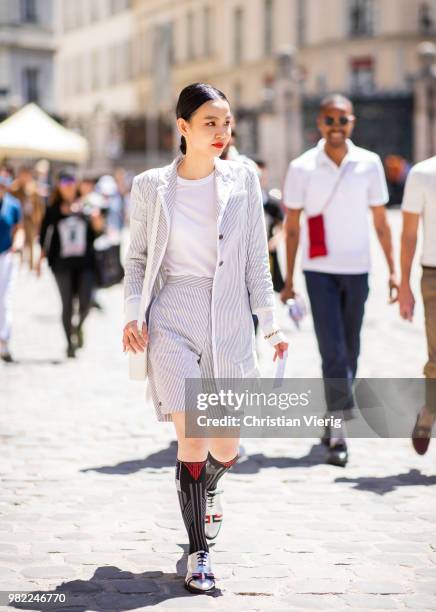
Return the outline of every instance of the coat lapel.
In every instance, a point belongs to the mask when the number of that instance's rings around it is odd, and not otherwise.
[[[168,231],[169,231],[170,223],[175,202],[177,182],[177,168],[183,158],[183,155],[178,155],[171,164],[167,166],[160,171],[159,184],[157,190],[159,198],[166,217]]]

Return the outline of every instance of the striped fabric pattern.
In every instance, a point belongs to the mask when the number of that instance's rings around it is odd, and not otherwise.
[[[226,462],[222,462],[215,459],[209,452],[207,461],[206,472],[206,487],[208,491],[212,491],[216,489],[218,482],[221,478],[239,459],[239,455],[237,455],[231,460]]]
[[[188,463],[183,461],[177,460],[175,474],[176,488],[183,520],[189,537],[189,554],[202,550],[207,551],[209,550],[205,534],[206,492],[206,460],[202,462]],[[194,472],[191,471],[194,464]]]
[[[211,310],[212,322],[213,375],[217,378],[234,377],[235,369],[240,377],[258,376],[254,334],[251,312],[274,309],[274,297],[270,269],[261,191],[258,176],[253,169],[238,162],[215,159],[215,174],[217,202],[217,218],[218,248],[217,265],[213,281]],[[170,165],[163,168],[149,170],[135,177],[131,195],[131,242],[126,256],[124,289],[126,321],[135,320],[137,316],[146,264],[152,266],[150,278],[151,299],[146,311],[146,322],[153,302],[165,283],[165,273],[161,265],[168,241],[172,212],[175,202],[177,179],[177,166],[184,157],[180,154]],[[150,234],[158,197],[160,202],[156,244],[150,244]]]
[[[194,394],[202,391],[202,378],[212,379],[214,375],[211,336],[211,296],[213,279],[188,275],[179,277],[175,276],[167,277],[165,285],[153,303],[149,317],[149,343],[148,360],[149,386],[158,421],[170,421],[172,412],[182,412],[196,407],[196,399]],[[195,380],[185,387],[186,378]]]

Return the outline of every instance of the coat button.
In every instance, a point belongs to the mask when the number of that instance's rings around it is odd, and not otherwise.
[[[219,266],[222,266],[224,262],[222,261],[220,261],[219,264]]]
[[[220,234],[219,237],[220,240],[223,239],[223,234]]]

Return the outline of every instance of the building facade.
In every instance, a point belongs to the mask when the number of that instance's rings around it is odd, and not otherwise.
[[[125,158],[122,137],[123,125],[127,118],[134,116],[137,110],[137,94],[132,79],[132,44],[134,28],[129,0],[59,0],[57,19],[56,91],[57,109],[69,126],[79,130],[89,141],[91,154],[90,165],[96,172],[104,172],[119,164],[129,165]]]
[[[178,93],[185,85],[195,81],[207,81],[222,89],[229,98],[234,113],[239,147],[244,153],[268,160],[274,183],[281,182],[288,160],[316,141],[317,137],[314,121],[320,99],[329,92],[339,91],[353,98],[358,116],[355,141],[385,156],[393,154],[411,161],[424,155],[419,143],[425,136],[427,121],[414,121],[416,88],[420,73],[418,44],[435,37],[436,0],[210,0],[58,0],[61,11],[57,61],[59,111],[90,138],[94,165],[122,163],[136,169],[166,162],[174,153],[177,143],[174,125],[174,108]],[[414,134],[414,125],[419,125],[423,136]]]
[[[251,0],[222,0],[218,3],[210,0],[133,0],[132,5],[136,30],[134,44],[138,55],[134,78],[141,106],[164,123],[171,122],[177,92],[188,83],[200,80],[211,82],[227,94],[237,119],[237,134],[240,147],[245,153],[267,159],[272,167],[275,182],[281,180],[289,156],[314,143],[317,137],[314,121],[320,99],[329,92],[339,91],[353,98],[359,119],[354,138],[361,145],[375,150],[383,156],[393,154],[414,160],[413,119],[414,84],[419,74],[418,44],[435,36],[436,1],[404,0]],[[277,55],[290,45],[295,51],[288,59],[289,73],[280,78],[288,83],[281,88]],[[300,121],[291,122],[292,126],[302,125],[302,137],[284,127],[298,110],[295,100],[300,102]],[[156,137],[149,144],[156,147]]]
[[[4,119],[10,112],[30,102],[35,102],[47,111],[51,113],[55,111],[54,86],[55,18],[53,0],[0,0],[0,119]]]

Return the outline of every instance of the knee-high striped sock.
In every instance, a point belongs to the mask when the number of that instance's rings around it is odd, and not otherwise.
[[[189,554],[201,550],[208,551],[209,549],[205,534],[206,488],[206,460],[199,462],[186,462],[177,460],[176,465],[176,486],[183,519],[188,534],[189,542]]]
[[[229,461],[225,462],[221,462],[216,459],[209,453],[208,456],[206,470],[206,487],[208,491],[217,489],[217,484],[220,478],[238,461],[239,455],[236,455],[236,457]]]

